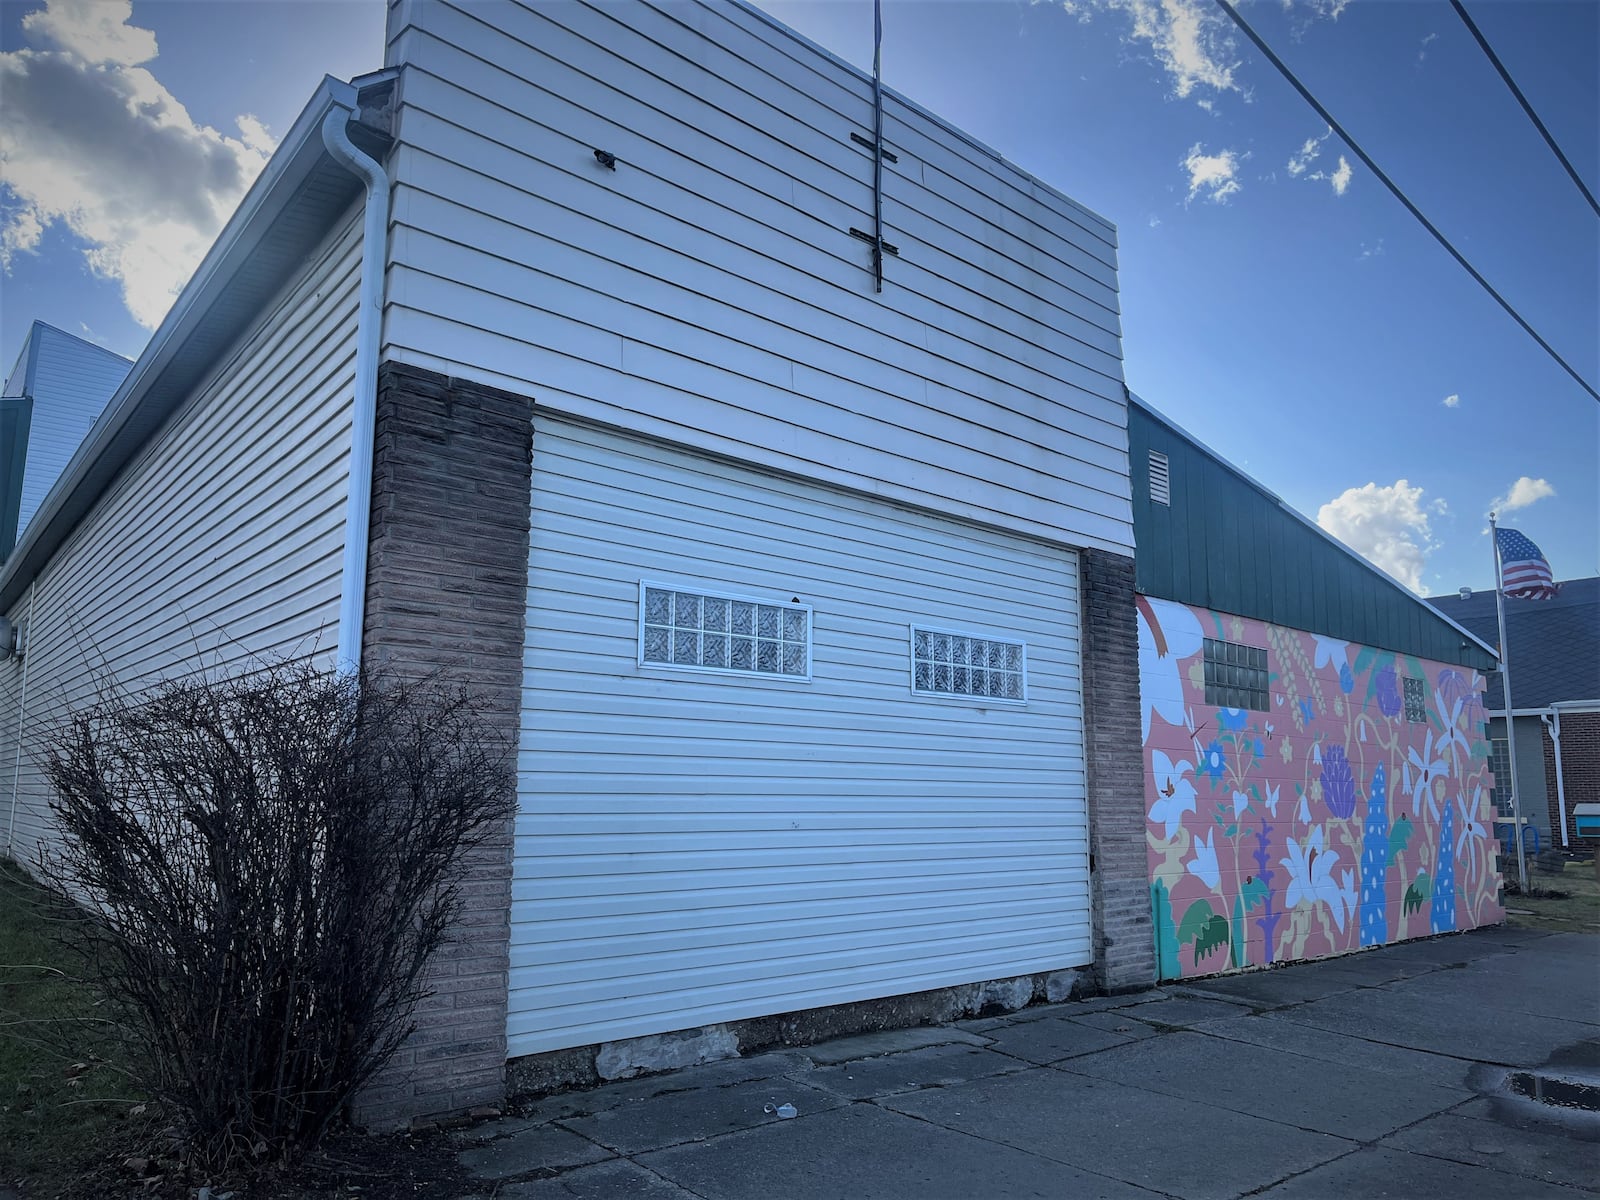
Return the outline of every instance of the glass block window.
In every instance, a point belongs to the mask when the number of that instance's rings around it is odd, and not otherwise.
[[[1422,678],[1403,677],[1404,715],[1406,722],[1421,723],[1427,721],[1426,696],[1426,684]]]
[[[642,583],[640,599],[640,664],[810,679],[811,608],[807,606],[688,590],[664,584]]]
[[[1492,796],[1497,814],[1501,816],[1512,816],[1512,803],[1511,772],[1508,745],[1505,739],[1492,739],[1489,764],[1495,780]]]
[[[958,633],[912,627],[913,692],[917,693],[1020,702],[1026,701],[1026,651],[1024,643]]]
[[[1203,647],[1203,666],[1206,704],[1224,707],[1268,711],[1268,670],[1266,649],[1206,638]]]

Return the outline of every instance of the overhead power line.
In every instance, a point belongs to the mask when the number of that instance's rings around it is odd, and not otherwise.
[[[1565,370],[1591,398],[1600,403],[1600,392],[1571,366],[1471,264],[1374,161],[1322,104],[1318,101],[1227,0],[1216,0],[1220,7],[1301,96],[1341,138],[1348,147],[1440,244],[1549,356]]]
[[[1459,0],[1451,0],[1452,6],[1522,108],[1582,193],[1595,213],[1600,217],[1600,204],[1548,130]]]

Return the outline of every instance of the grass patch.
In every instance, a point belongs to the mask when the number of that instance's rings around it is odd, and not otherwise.
[[[64,1018],[94,1015],[95,997],[90,989],[70,977],[71,959],[52,939],[43,893],[17,864],[0,858],[0,1182],[30,1193],[72,1191],[72,1181],[97,1168],[134,1135],[141,1098],[132,1092],[106,1045],[75,1044]]]
[[[1559,932],[1600,932],[1600,883],[1593,861],[1566,862],[1560,874],[1530,871],[1529,881],[1531,892],[1525,895],[1507,893],[1508,924],[1517,927]],[[1562,895],[1540,895],[1543,891]],[[1514,879],[1514,865],[1509,873]]]

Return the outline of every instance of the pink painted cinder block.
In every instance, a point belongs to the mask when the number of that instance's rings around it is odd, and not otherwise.
[[[1475,671],[1141,595],[1138,610],[1146,836],[1158,969],[1163,978],[1187,977],[1350,952],[1359,948],[1503,921],[1499,892],[1482,678]],[[1205,639],[1266,651],[1266,710],[1206,703]],[[1245,672],[1233,677],[1235,687],[1257,682]]]

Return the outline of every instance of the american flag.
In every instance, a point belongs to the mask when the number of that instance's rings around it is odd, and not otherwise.
[[[1497,528],[1496,533],[1501,562],[1502,586],[1505,595],[1525,599],[1548,599],[1557,595],[1550,565],[1537,546],[1517,529]]]

